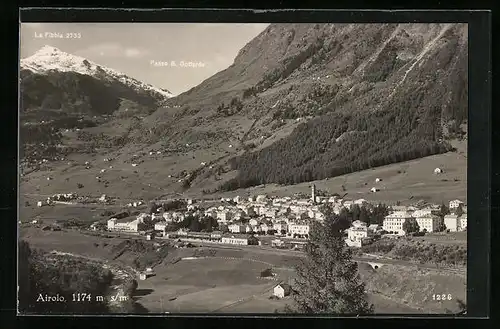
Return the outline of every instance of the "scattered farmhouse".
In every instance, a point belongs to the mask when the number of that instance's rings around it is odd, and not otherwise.
[[[435,168],[434,170],[434,174],[439,174],[443,173],[443,170],[440,168]]]
[[[292,290],[290,285],[289,284],[281,283],[274,287],[273,291],[273,295],[279,298],[283,298],[290,295]]]

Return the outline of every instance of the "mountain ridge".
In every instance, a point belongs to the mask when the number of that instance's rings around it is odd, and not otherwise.
[[[53,70],[61,72],[73,72],[96,77],[103,72],[110,77],[119,80],[125,84],[137,85],[137,88],[145,89],[166,97],[171,97],[174,95],[164,88],[157,88],[151,85],[130,77],[123,73],[118,71],[96,63],[85,58],[64,52],[57,48],[49,45],[45,45],[32,55],[21,60],[20,68],[30,70],[34,73],[43,74]]]
[[[183,172],[190,173],[186,179],[177,179],[186,188],[202,188],[207,191],[228,190],[269,183],[289,184],[325,178],[383,165],[451,151],[450,139],[463,136],[459,125],[467,120],[467,24],[272,24],[240,50],[232,65],[178,96],[170,98],[153,110],[148,111],[132,124],[119,148],[109,150],[126,154],[128,145],[181,150],[176,156],[196,157],[191,152],[204,152],[204,160],[186,162]],[[199,162],[211,164],[200,169]]]

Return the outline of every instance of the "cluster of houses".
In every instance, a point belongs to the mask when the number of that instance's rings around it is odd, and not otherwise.
[[[430,232],[434,232],[439,230],[443,223],[447,230],[454,231],[459,231],[466,230],[467,226],[467,207],[462,201],[458,200],[449,201],[449,209],[451,213],[443,218],[439,216],[441,206],[437,205],[422,209],[416,209],[413,207],[402,207],[387,216],[386,217],[383,224],[383,229],[388,232],[401,235],[404,235],[403,224],[408,219],[415,219],[419,227],[420,231]],[[461,209],[462,214],[457,214],[459,209]]]
[[[51,196],[47,197],[47,199],[43,201],[38,201],[37,204],[38,207],[41,207],[45,205],[50,205],[56,202],[62,203],[66,202],[70,202],[74,200],[78,197],[76,193],[68,193],[66,194],[55,194]]]
[[[184,211],[169,211],[161,213],[142,213],[137,216],[128,216],[128,214],[116,215],[108,221],[107,230],[134,232],[139,232],[139,224],[151,219],[154,223],[154,231],[161,235],[166,236],[172,232],[167,232],[169,224],[182,222],[186,216],[209,216],[217,220],[219,228],[227,227],[228,236],[222,235],[215,239],[219,242],[231,244],[250,244],[245,235],[271,234],[293,238],[309,238],[310,220],[323,221],[324,215],[319,208],[321,204],[327,203],[332,205],[333,212],[339,214],[343,207],[349,209],[354,205],[368,205],[367,200],[361,199],[352,201],[343,199],[338,196],[324,197],[316,195],[316,190],[313,185],[310,199],[298,199],[290,197],[276,198],[270,198],[265,195],[252,196],[245,198],[238,196],[231,198],[223,198],[218,206],[207,208],[200,207],[195,200],[188,200],[187,207]],[[367,225],[363,222],[355,221],[350,228],[346,230],[347,236],[346,243],[352,246],[361,246],[372,241],[374,237],[382,233],[398,235],[404,235],[403,223],[409,219],[415,219],[421,232],[434,232],[442,229],[443,219],[440,215],[440,205],[434,205],[420,209],[410,206],[393,206],[390,214],[385,217],[382,225]],[[449,207],[452,213],[444,217],[444,224],[449,231],[456,231],[465,230],[467,226],[467,208],[461,200],[454,200],[449,203]],[[196,232],[188,232],[181,230],[174,233],[185,238],[202,239],[211,240],[215,238],[210,233]],[[137,206],[141,204],[137,203],[130,206]],[[461,212],[455,212],[460,208]]]
[[[427,208],[419,209],[414,207],[398,206],[392,206],[393,211],[385,217],[382,226],[373,224],[368,226],[364,222],[358,221],[353,222],[351,227],[347,231],[347,237],[346,242],[349,246],[360,247],[373,241],[375,237],[380,236],[382,232],[397,235],[406,235],[403,227],[404,221],[413,219],[417,222],[420,232],[435,232],[441,230],[443,223],[446,230],[453,232],[466,230],[467,226],[467,208],[461,200],[454,200],[449,202],[449,208],[451,213],[443,217],[440,216],[441,209],[439,205],[434,205]],[[457,214],[459,209],[461,209],[461,214]]]

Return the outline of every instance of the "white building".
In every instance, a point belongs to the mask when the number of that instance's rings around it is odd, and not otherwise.
[[[448,230],[451,232],[455,232],[459,230],[460,226],[459,220],[457,215],[454,214],[444,215],[444,224],[447,230]]]
[[[275,286],[273,290],[273,295],[279,298],[283,298],[291,294],[291,286],[287,284],[280,284],[276,286]]]
[[[367,224],[358,220],[353,222],[351,227],[347,230],[348,235],[346,243],[350,246],[353,246],[360,247],[363,245],[363,241],[367,238],[373,236],[373,231],[368,229]]]
[[[250,219],[249,224],[253,227],[260,225],[260,223],[257,219],[253,218],[254,219]]]
[[[382,228],[382,226],[378,224],[372,224],[368,226],[368,229],[373,232],[375,233],[379,232]]]
[[[263,232],[267,234],[267,233],[271,228],[272,230],[272,225],[268,225],[267,223],[262,223],[259,228],[261,232]]]
[[[142,223],[146,220],[151,220],[151,215],[147,213],[141,213],[137,216],[137,220]]]
[[[288,226],[288,233],[292,236],[296,235],[295,234],[303,236],[309,234],[309,230],[310,228],[309,224],[303,224],[295,223]]]
[[[401,235],[405,235],[405,233],[403,229],[403,225],[406,220],[414,218],[409,212],[405,211],[396,211],[386,216],[383,222],[383,229],[388,232],[393,232],[396,234]]]
[[[373,193],[377,193],[376,192],[380,191],[380,189],[375,187],[373,187],[369,190]]]
[[[328,201],[330,203],[335,203],[337,201],[338,197],[337,196],[333,196],[329,198]]]
[[[278,231],[276,232],[281,233],[281,231],[288,231],[288,225],[283,221],[272,224],[274,225],[273,226],[273,230]]]
[[[173,217],[172,213],[168,212],[164,212],[162,215],[163,219],[168,223],[172,222],[173,221]]]
[[[263,202],[267,201],[267,196],[265,195],[259,195],[256,197],[256,201],[259,202]]]
[[[454,200],[449,202],[449,206],[450,210],[456,209],[463,205],[464,203],[461,201],[457,199],[458,200]]]
[[[440,168],[436,168],[435,167],[434,174],[440,174],[444,171]]]
[[[161,231],[165,231],[166,228],[168,224],[166,223],[168,222],[157,222],[159,223],[155,223],[154,228],[154,230]]]
[[[222,211],[217,212],[217,219],[220,219],[222,221],[229,221],[232,217],[232,213],[230,211],[226,210],[222,210]]]
[[[416,219],[417,222],[419,226],[420,231],[434,232],[438,230],[440,224],[442,219],[439,216],[429,213],[417,216],[414,213],[413,215]]]
[[[129,218],[125,218],[119,220],[115,218],[108,220],[107,224],[108,230],[115,231],[117,231],[138,232],[138,224],[140,223],[138,219],[132,219],[130,216]]]
[[[360,205],[358,206],[363,206],[367,204],[368,202],[364,199],[357,199],[359,200],[355,200],[354,203],[355,204]]]
[[[462,214],[459,218],[460,230],[464,231],[465,230],[467,229],[467,214],[465,213],[466,214]]]
[[[412,216],[416,218],[419,217],[429,215],[437,215],[440,213],[440,209],[428,208],[424,208],[422,209],[418,209],[412,212]]]
[[[350,210],[353,204],[353,201],[345,201],[343,204],[343,205],[345,208]]]
[[[222,241],[221,242],[225,244],[244,245],[248,245],[248,239],[246,238],[242,238],[226,237],[222,237]]]

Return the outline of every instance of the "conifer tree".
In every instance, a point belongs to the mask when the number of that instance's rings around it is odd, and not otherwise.
[[[344,242],[342,235],[342,220],[339,216],[327,211],[325,220],[323,224],[315,222],[311,223],[310,239],[306,247],[306,257],[297,269],[297,277],[294,283],[294,307],[287,306],[286,311],[291,313],[360,315],[373,313],[373,305],[368,303],[364,283],[360,280],[357,263],[353,261],[351,252]]]

